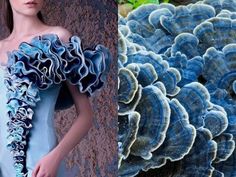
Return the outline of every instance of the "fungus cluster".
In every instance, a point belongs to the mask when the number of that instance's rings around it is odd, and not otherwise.
[[[125,18],[119,15],[118,68],[118,121],[119,177],[126,177],[135,176],[141,171],[164,168],[167,162],[171,163],[178,162],[178,169],[172,176],[177,177],[208,177],[215,176],[223,177],[236,176],[236,152],[235,148],[236,132],[236,0],[204,0],[193,4],[179,6],[163,3],[159,5],[153,4],[143,5],[129,13]]]

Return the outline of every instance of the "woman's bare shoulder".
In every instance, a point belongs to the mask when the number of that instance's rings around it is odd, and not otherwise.
[[[3,47],[4,39],[0,40],[0,56],[3,49]]]
[[[12,50],[12,47],[15,45],[12,45],[9,41],[8,36],[7,38],[1,39],[0,42],[0,55],[1,63],[6,63],[3,58],[6,58],[6,52]]]
[[[50,29],[51,33],[53,33],[57,35],[63,42],[67,42],[69,38],[69,36],[70,38],[72,34],[71,33],[69,30],[61,26],[54,26],[49,28],[52,28]]]
[[[1,53],[2,49],[8,46],[9,41],[8,36],[7,38],[1,39],[0,42],[0,51]]]
[[[3,38],[5,39],[1,39],[0,42],[0,49],[8,40],[8,38]]]

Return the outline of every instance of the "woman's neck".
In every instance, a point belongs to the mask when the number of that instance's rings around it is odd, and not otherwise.
[[[9,37],[10,38],[15,38],[19,39],[27,37],[33,35],[37,35],[35,34],[39,33],[45,29],[46,25],[39,20],[37,16],[28,16],[20,14],[13,14],[14,23],[13,26],[13,30]]]

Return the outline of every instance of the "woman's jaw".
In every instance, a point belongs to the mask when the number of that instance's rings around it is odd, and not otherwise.
[[[37,14],[42,8],[44,0],[23,0],[25,1],[19,0],[9,0],[12,8],[13,14],[15,13],[28,16],[36,16]]]

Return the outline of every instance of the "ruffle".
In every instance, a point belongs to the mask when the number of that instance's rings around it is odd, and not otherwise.
[[[26,154],[28,143],[30,137],[28,135],[33,125],[31,124],[33,117],[33,108],[40,99],[39,94],[39,90],[46,90],[54,84],[63,84],[56,105],[56,110],[70,107],[74,103],[65,83],[66,79],[70,83],[76,86],[81,93],[85,93],[88,97],[92,96],[96,90],[99,90],[103,86],[107,79],[108,72],[110,71],[111,55],[108,48],[100,44],[97,45],[93,48],[89,48],[83,49],[81,41],[79,37],[75,35],[70,37],[68,42],[62,42],[57,35],[52,33],[34,37],[30,43],[24,42],[20,44],[18,49],[8,53],[7,73],[4,82],[8,90],[7,95],[8,100],[7,104],[9,120],[7,124],[9,129],[8,144],[7,146],[12,153],[15,162],[14,166],[17,173],[17,177],[27,176],[26,161]]]
[[[69,42],[63,43],[56,34],[47,34],[42,36],[38,36],[32,39],[31,43],[23,42],[19,45],[19,49],[9,54],[9,59],[8,64],[10,73],[20,77],[26,76],[30,78],[31,81],[37,84],[40,89],[46,89],[54,83],[58,84],[67,80],[72,84],[77,86],[81,93],[86,93],[89,97],[95,92],[93,91],[100,89],[106,81],[107,75],[110,69],[111,55],[108,49],[102,45],[98,44],[93,48],[87,48],[83,50],[81,41],[79,37],[74,35],[70,37]],[[65,86],[64,86],[60,92],[58,99],[65,99],[62,101],[57,100],[56,109],[62,109],[70,107],[73,102],[70,94]],[[66,93],[61,92],[66,90]],[[65,94],[64,97],[60,94]]]

